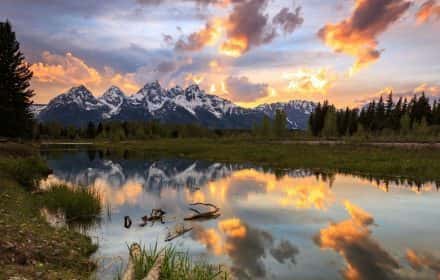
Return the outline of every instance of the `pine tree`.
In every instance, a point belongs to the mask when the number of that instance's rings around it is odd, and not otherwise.
[[[12,30],[11,24],[8,22],[0,22],[0,118],[3,122],[0,129],[0,135],[8,137],[16,137],[31,136],[33,119],[29,108],[32,103],[31,99],[34,94],[30,88],[30,81],[32,77],[32,73],[30,69],[30,65],[26,62],[24,56],[20,51],[20,46],[16,39],[15,33]]]
[[[287,131],[287,117],[284,111],[280,110],[277,110],[275,115],[274,124],[274,134],[278,137],[282,137],[286,135]]]
[[[324,127],[322,131],[322,134],[327,137],[333,137],[338,135],[337,126],[337,118],[336,113],[334,107],[330,107],[326,114],[324,123]]]
[[[87,138],[88,138],[92,139],[96,137],[97,133],[96,132],[96,128],[94,123],[93,122],[89,122],[87,128],[86,134]]]

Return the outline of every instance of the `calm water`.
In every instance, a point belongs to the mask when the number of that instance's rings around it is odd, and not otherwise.
[[[104,214],[100,224],[88,229],[87,233],[100,243],[95,257],[99,264],[99,279],[113,279],[114,272],[120,269],[128,255],[127,244],[138,242],[147,246],[157,243],[161,245],[174,244],[178,249],[189,252],[195,259],[228,266],[239,279],[436,279],[440,270],[440,195],[435,185],[428,183],[417,185],[371,181],[354,176],[337,174],[329,176],[316,175],[306,170],[286,170],[274,172],[250,165],[228,164],[201,161],[164,159],[160,160],[132,159],[126,155],[119,156],[89,151],[42,152],[54,172],[49,181],[62,181],[85,186],[93,186],[102,192],[105,203],[111,206],[111,215]],[[164,242],[167,233],[183,223],[183,218],[192,214],[187,205],[194,202],[210,202],[221,208],[221,215],[218,219],[184,224],[193,227],[192,231],[168,243]],[[140,228],[140,217],[150,213],[152,208],[161,208],[168,212],[164,224],[157,223]],[[131,216],[134,225],[128,230],[123,225],[124,216]]]

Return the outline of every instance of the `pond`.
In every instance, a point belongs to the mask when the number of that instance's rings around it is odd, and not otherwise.
[[[439,209],[440,195],[436,184],[428,182],[407,182],[403,180],[388,181],[345,174],[321,174],[307,170],[274,170],[249,164],[230,164],[196,160],[164,158],[160,159],[150,159],[143,155],[118,154],[89,150],[50,151],[46,150],[41,153],[54,173],[49,177],[48,182],[63,182],[96,188],[102,195],[105,210],[99,223],[84,230],[100,245],[94,257],[98,264],[98,279],[114,279],[114,275],[121,270],[128,256],[128,245],[137,242],[147,247],[156,245],[163,246],[172,245],[181,251],[188,252],[194,259],[228,267],[238,279],[425,279],[435,279],[440,276],[440,236]],[[220,208],[221,215],[215,219],[199,221],[184,221],[185,217],[195,214],[188,205],[197,202],[211,203]],[[167,211],[163,222],[149,223],[143,227],[139,226],[142,216],[147,215],[156,207]],[[164,242],[168,232],[173,231],[178,226],[193,227],[190,231],[170,242]],[[134,223],[130,228],[124,228],[124,216],[129,216]]]

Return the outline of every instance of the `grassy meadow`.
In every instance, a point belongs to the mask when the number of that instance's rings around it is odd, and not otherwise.
[[[136,157],[181,157],[216,161],[242,163],[252,163],[275,169],[292,168],[306,168],[321,172],[339,172],[383,178],[401,178],[436,181],[440,181],[440,151],[439,147],[423,146],[386,146],[355,143],[316,143],[312,144],[301,142],[276,141],[239,140],[184,139],[162,139],[158,140],[111,142],[100,142],[96,143],[97,148],[107,149],[108,151]]]

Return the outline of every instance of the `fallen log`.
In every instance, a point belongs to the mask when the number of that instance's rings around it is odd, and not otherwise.
[[[183,225],[179,228],[178,226],[174,231],[175,232],[168,232],[167,236],[165,240],[167,242],[171,241],[178,237],[179,237],[192,230],[194,228],[190,227],[186,228],[185,225]]]
[[[150,216],[146,215],[141,218],[143,222],[139,225],[142,227],[146,226],[149,221],[153,223],[153,225],[155,221],[160,221],[163,225],[164,223],[163,218],[166,213],[166,212],[161,209],[152,209]]]
[[[135,243],[130,246],[130,254],[127,266],[125,271],[122,277],[122,280],[134,280],[135,278],[135,263],[136,259],[140,258],[142,251],[140,245],[136,243]]]
[[[191,207],[188,209],[196,213],[195,214],[191,216],[186,217],[183,219],[187,221],[192,220],[199,220],[214,219],[219,217],[220,215],[219,210],[221,209],[216,206],[216,205],[209,203],[194,203],[189,205],[194,206],[201,205],[205,206],[210,207],[212,210],[204,212],[201,212],[197,209]]]

